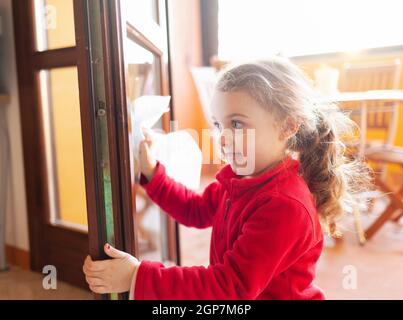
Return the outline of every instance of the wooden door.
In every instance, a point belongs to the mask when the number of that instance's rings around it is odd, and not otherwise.
[[[30,251],[30,262],[32,270],[41,272],[46,265],[56,266],[57,278],[87,289],[82,269],[83,260],[88,253],[89,243],[88,230],[96,238],[99,227],[96,218],[99,211],[98,205],[100,194],[97,183],[96,150],[94,135],[93,111],[90,101],[89,65],[87,57],[86,20],[83,2],[79,0],[22,0],[13,2],[13,10],[23,144],[28,216]]]

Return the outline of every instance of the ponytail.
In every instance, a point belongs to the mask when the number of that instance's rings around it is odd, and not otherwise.
[[[353,210],[359,205],[357,202],[357,194],[365,190],[370,183],[368,171],[368,167],[361,162],[356,160],[350,159],[345,155],[346,148],[339,136],[347,134],[346,130],[350,130],[355,125],[348,116],[339,111],[337,107],[333,105],[329,105],[325,110],[323,107],[315,109],[316,117],[316,126],[312,133],[302,125],[296,135],[295,140],[294,150],[299,152],[299,160],[301,164],[301,172],[315,200],[317,209],[322,225],[327,233],[335,238],[341,235],[336,226],[337,221],[346,210],[348,212]]]

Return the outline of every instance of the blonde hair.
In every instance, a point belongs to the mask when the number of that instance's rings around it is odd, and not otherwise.
[[[342,215],[344,211],[354,210],[359,205],[356,195],[369,188],[371,179],[368,168],[362,161],[350,159],[346,154],[346,148],[340,137],[348,135],[357,128],[356,124],[334,104],[324,102],[315,91],[309,80],[299,68],[287,59],[278,57],[274,57],[268,60],[259,60],[229,65],[222,70],[215,89],[222,92],[242,91],[246,92],[262,106],[274,113],[278,120],[292,119],[299,125],[299,129],[287,142],[288,151],[296,155],[301,163],[300,170],[314,198],[322,226],[328,234],[336,237],[340,235],[336,228],[336,222]]]

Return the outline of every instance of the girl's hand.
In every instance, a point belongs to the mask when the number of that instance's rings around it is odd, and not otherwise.
[[[89,288],[95,293],[101,294],[112,293],[120,293],[129,291],[132,285],[135,286],[135,280],[140,262],[134,257],[122,251],[118,250],[107,244],[104,246],[105,254],[114,259],[98,261],[93,261],[90,256],[87,256],[83,268]]]
[[[140,170],[146,177],[149,182],[152,178],[154,174],[157,162],[153,157],[150,150],[152,146],[153,142],[152,136],[150,130],[145,128],[142,128],[145,138],[145,139],[140,142],[139,154],[140,166]]]

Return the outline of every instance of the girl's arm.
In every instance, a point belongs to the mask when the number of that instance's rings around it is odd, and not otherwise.
[[[166,173],[164,165],[158,161],[153,176],[149,182],[145,175],[141,174],[140,184],[146,191],[149,197],[165,211],[180,223],[186,226],[201,228],[205,228],[211,226],[218,201],[218,182],[216,181],[207,186],[205,190],[201,194],[189,189],[182,184],[169,177]]]
[[[254,299],[262,292],[273,277],[283,271],[293,263],[315,243],[313,227],[310,217],[305,208],[293,199],[283,198],[277,201],[273,200],[263,205],[244,223],[241,234],[231,249],[226,252],[223,258],[223,262],[206,268],[201,266],[189,267],[165,267],[162,263],[149,261],[142,261],[139,267],[132,295],[136,299]],[[308,284],[296,284],[304,286]],[[314,269],[309,271],[314,273]]]

